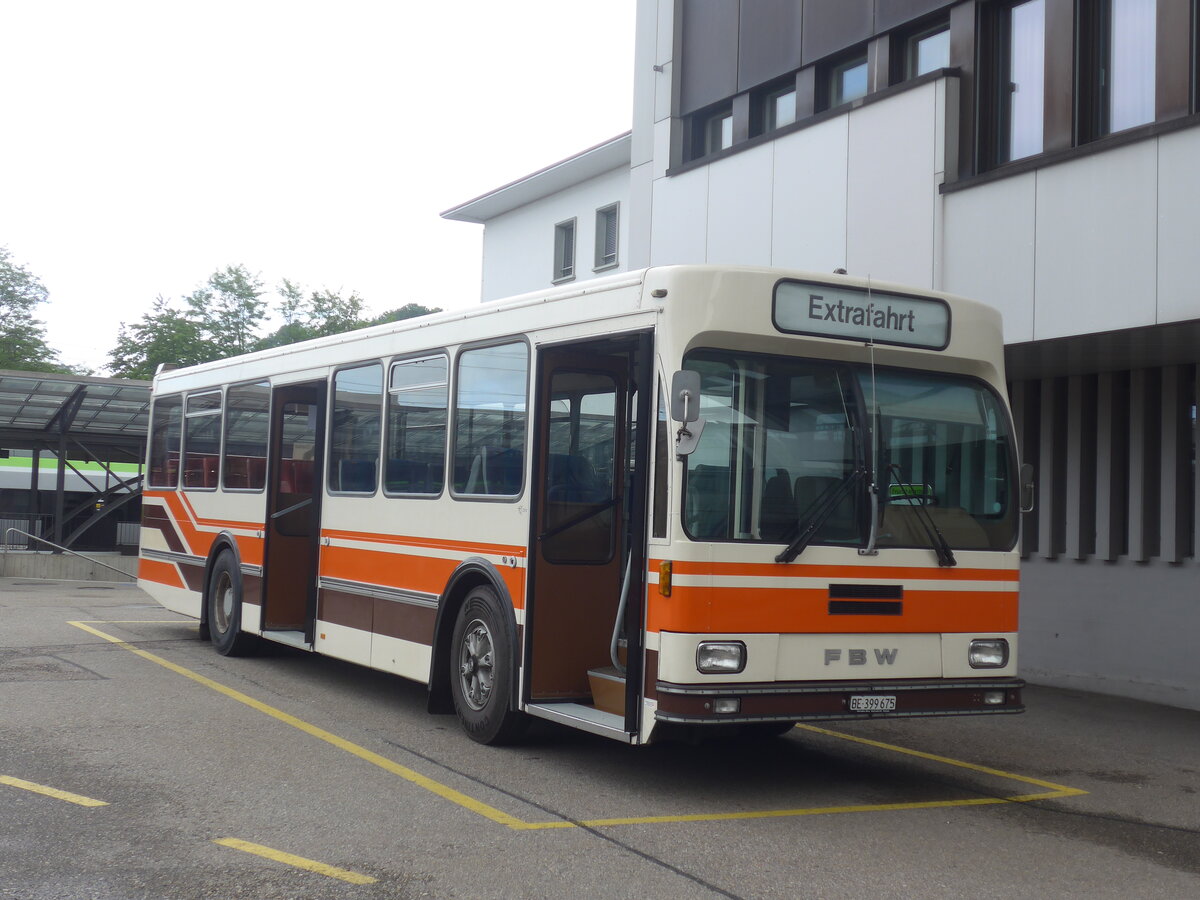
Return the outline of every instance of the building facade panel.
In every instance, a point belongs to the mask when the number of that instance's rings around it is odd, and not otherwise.
[[[800,68],[802,39],[802,6],[794,0],[756,0],[740,4],[739,23],[738,90],[746,90],[776,78],[779,74]]]
[[[1162,136],[1158,141],[1158,168],[1159,176],[1157,190],[1158,211],[1157,232],[1157,322],[1186,321],[1200,316],[1196,279],[1197,237],[1200,233],[1200,156],[1200,129],[1190,129]]]
[[[713,167],[709,172],[709,198],[707,214],[707,262],[758,265],[771,265],[772,151],[771,146],[762,146],[728,161],[727,165]]]
[[[692,113],[737,93],[738,15],[739,3],[726,0],[689,0],[680,5],[681,20],[680,24],[684,63],[680,69],[681,87],[680,104],[682,113]]]
[[[652,214],[653,226],[651,236],[650,265],[664,265],[707,260],[707,229],[708,173],[706,169],[699,169],[674,178],[659,178],[654,181]]]
[[[1080,158],[1069,165],[1050,166],[1038,172],[1036,225],[1035,340],[1149,325],[1155,323],[1157,199],[1157,153],[1154,141],[1147,141]]]
[[[849,48],[870,38],[873,32],[875,0],[839,0],[831,3],[826,0],[803,0],[803,25],[802,48],[803,63],[807,64]]]
[[[1033,559],[1022,563],[1021,675],[1038,683],[1123,695],[1153,702],[1193,708],[1200,706],[1200,667],[1195,664],[1194,630],[1180,625],[1196,621],[1195,584],[1200,572],[1193,559],[1177,566],[1155,567],[1151,573],[1143,565],[1126,560],[1105,564],[1089,564],[1062,558],[1058,560]]]
[[[948,292],[976,298],[1001,310],[1006,343],[1032,341],[1034,337],[1034,318],[1036,173],[1031,172],[966,191],[955,192],[944,196],[944,258],[942,288]]]
[[[772,210],[772,264],[823,272],[846,267],[846,205],[848,145],[848,129],[846,117],[837,117],[805,130],[780,138],[772,143],[774,153]]]
[[[937,201],[936,166],[936,119],[943,113],[936,107],[936,86],[931,83],[899,95],[890,102],[867,105],[848,114],[847,269],[852,273],[925,288],[933,287],[934,212]]]

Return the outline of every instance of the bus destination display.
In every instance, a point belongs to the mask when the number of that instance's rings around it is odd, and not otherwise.
[[[948,305],[940,300],[821,284],[785,280],[776,284],[773,312],[775,326],[783,332],[941,350],[949,344],[950,317]]]

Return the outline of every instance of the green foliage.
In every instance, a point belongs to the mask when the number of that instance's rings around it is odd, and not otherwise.
[[[262,283],[242,266],[228,266],[211,274],[204,288],[198,289],[184,299],[189,311],[189,317],[199,326],[201,338],[219,354],[210,358],[221,358],[245,353],[255,348],[257,341],[256,330],[268,312]]]
[[[160,295],[155,301],[152,309],[133,325],[121,323],[116,346],[110,351],[108,367],[114,376],[132,378],[151,379],[160,364],[192,365],[221,357],[213,347],[203,340],[200,325],[169,305],[168,301]]]
[[[438,311],[412,302],[373,318],[364,318],[365,301],[352,290],[347,296],[327,289],[310,291],[285,278],[277,289],[279,300],[275,311],[284,323],[264,338],[257,335],[269,311],[262,282],[241,264],[213,272],[204,285],[183,298],[178,307],[159,295],[152,309],[134,324],[121,323],[117,344],[109,354],[109,369],[116,377],[151,378],[160,364],[193,365],[256,350],[272,348]]]
[[[441,312],[441,308],[431,308],[415,303],[408,303],[403,306],[384,313],[370,320],[366,324],[373,325],[393,322],[434,313]]]
[[[6,247],[0,247],[0,369],[69,373],[74,371],[59,362],[57,352],[46,342],[44,323],[34,317],[35,306],[48,300],[48,293],[37,277],[23,267],[12,262],[10,253]]]
[[[280,328],[259,342],[258,347],[269,348],[353,330],[367,324],[361,319],[365,302],[354,291],[344,298],[338,293],[326,289],[306,294],[302,287],[285,278],[277,290],[282,299],[277,310],[285,322]]]
[[[255,331],[268,313],[262,283],[243,266],[238,265],[215,271],[204,285],[182,299],[183,309],[177,308],[160,295],[149,312],[132,325],[121,322],[116,346],[110,351],[108,367],[113,376],[150,379],[161,364],[191,365],[228,357],[253,350],[257,340]]]

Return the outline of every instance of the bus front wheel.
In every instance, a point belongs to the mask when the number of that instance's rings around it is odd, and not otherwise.
[[[505,744],[518,738],[527,724],[526,717],[509,706],[514,674],[515,651],[504,627],[504,611],[496,594],[491,588],[482,586],[472,589],[458,613],[451,644],[450,673],[451,692],[459,720],[469,737],[483,744]]]
[[[257,646],[257,637],[241,632],[242,595],[242,582],[240,569],[232,553],[223,551],[215,563],[209,583],[207,602],[207,623],[211,641],[218,652],[226,656],[242,656],[252,654]]]

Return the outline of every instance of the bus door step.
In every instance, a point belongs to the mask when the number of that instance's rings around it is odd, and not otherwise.
[[[612,666],[588,670],[588,675],[595,707],[600,710],[624,717],[625,713],[626,678],[623,672]]]

